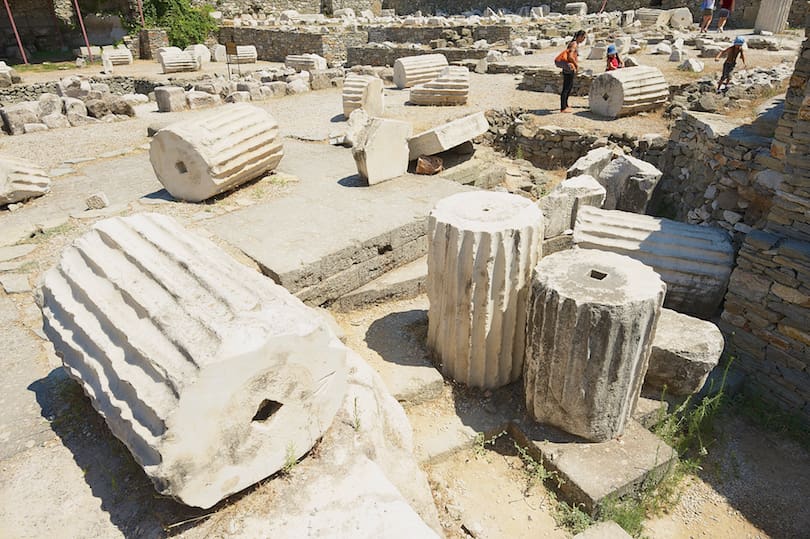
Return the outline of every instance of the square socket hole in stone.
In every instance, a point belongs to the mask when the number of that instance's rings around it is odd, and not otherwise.
[[[283,404],[269,399],[264,399],[260,404],[255,414],[252,419],[253,422],[267,422],[273,415],[279,411]]]
[[[601,281],[602,280],[606,278],[608,274],[597,270],[591,270],[591,271],[589,276],[593,279]]]

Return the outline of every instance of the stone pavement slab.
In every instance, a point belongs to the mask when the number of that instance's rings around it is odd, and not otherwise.
[[[279,172],[295,175],[299,180],[286,196],[211,219],[204,224],[211,231],[255,260],[266,274],[311,304],[323,304],[363,285],[393,268],[423,256],[426,252],[427,215],[439,199],[466,189],[457,183],[432,177],[406,175],[371,187],[363,186],[358,178],[350,151],[328,145],[286,140],[285,156],[278,168]]]

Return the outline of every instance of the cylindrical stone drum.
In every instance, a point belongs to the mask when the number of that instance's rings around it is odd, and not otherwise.
[[[418,84],[424,83],[434,79],[448,66],[447,58],[442,54],[430,54],[424,55],[398,58],[395,62],[394,67],[393,80],[398,89],[408,88]]]
[[[621,435],[635,408],[647,368],[656,326],[667,286],[650,267],[628,257],[604,251],[575,249],[552,254],[542,259],[533,272],[527,332],[524,381],[527,410],[536,421],[552,425],[592,441],[604,441]]]
[[[478,388],[496,388],[517,380],[522,372],[528,295],[531,271],[541,254],[543,219],[541,210],[528,199],[512,194],[479,191],[456,194],[440,201],[431,213],[429,220],[427,293],[430,301],[428,339],[428,345],[441,363],[444,374],[461,383]]]
[[[279,163],[283,155],[282,143],[278,133],[278,124],[266,110],[251,105],[240,103],[196,116],[190,120],[178,122],[160,130],[150,144],[150,160],[157,177],[172,196],[181,200],[198,202],[257,178],[273,170]]]
[[[589,105],[591,112],[603,117],[614,118],[626,116],[640,112],[661,108],[669,95],[669,87],[660,70],[654,67],[640,66],[634,66],[603,73],[592,80],[589,95]]]

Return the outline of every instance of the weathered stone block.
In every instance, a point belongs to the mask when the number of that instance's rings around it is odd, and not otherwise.
[[[601,207],[605,199],[605,190],[593,176],[581,175],[563,181],[548,194],[538,200],[538,205],[543,212],[545,228],[544,238],[548,239],[559,235],[573,228],[578,208],[585,205]]]
[[[456,66],[451,66],[444,69],[434,80],[414,86],[411,90],[409,99],[413,104],[438,106],[449,105],[462,105],[467,102],[469,91],[469,71],[466,67]]]
[[[158,178],[170,194],[177,199],[198,202],[257,178],[271,171],[277,166],[283,155],[282,143],[278,134],[278,124],[267,111],[248,104],[235,104],[224,108],[197,116],[193,119],[172,124],[160,130],[152,140],[150,147],[150,160]]]
[[[0,206],[19,202],[36,197],[41,196],[50,191],[50,178],[43,168],[29,161],[8,155],[0,155]]]
[[[723,229],[688,224],[660,218],[618,211],[603,210],[586,206],[578,209],[574,231],[574,241],[580,248],[605,250],[627,255],[652,267],[661,277],[668,286],[665,307],[703,318],[709,318],[714,315],[725,294],[734,262],[734,250],[728,234]]]
[[[523,366],[526,316],[531,270],[541,255],[543,220],[542,212],[530,201],[518,195],[481,191],[453,195],[440,201],[429,216],[429,234],[427,291],[430,302],[428,334],[428,345],[441,363],[444,374],[461,383],[479,388],[493,388],[502,386],[519,379]]]
[[[534,420],[552,425],[592,441],[604,441],[621,435],[635,408],[648,364],[653,338],[667,286],[650,267],[628,257],[605,251],[574,249],[553,254],[542,259],[533,272],[527,335],[524,381],[527,409]]]
[[[578,159],[567,171],[567,177],[570,178],[577,176],[586,175],[597,178],[605,167],[617,156],[615,150],[607,147],[601,147],[589,151],[583,156]]]
[[[650,163],[628,155],[622,155],[607,164],[598,176],[598,182],[606,188],[606,197],[604,207],[608,209],[616,209],[636,213],[646,213],[647,205],[657,184],[662,177],[663,173]]]
[[[174,112],[188,110],[188,103],[183,88],[175,86],[160,86],[155,88],[154,92],[159,112]]]
[[[353,145],[352,153],[359,173],[370,185],[405,174],[408,166],[408,139],[412,132],[411,125],[406,122],[377,118],[372,118],[362,131]]]
[[[710,372],[718,363],[724,348],[724,337],[715,324],[663,308],[657,327],[645,381],[648,386],[659,389],[666,387],[667,394],[683,396],[698,392],[703,386]]]
[[[21,102],[21,103],[6,105],[0,108],[0,116],[2,118],[5,129],[10,135],[19,135],[25,133],[25,124],[39,123],[39,107],[38,102]]]
[[[416,135],[409,140],[410,154],[409,160],[415,160],[422,155],[434,155],[455,147],[483,134],[488,130],[489,125],[482,111],[452,121]]]
[[[347,74],[344,82],[342,95],[343,111],[344,117],[348,118],[354,110],[361,108],[367,112],[369,116],[376,117],[382,116],[384,109],[384,92],[383,83],[381,79],[375,76],[369,75],[359,75],[350,73]]]

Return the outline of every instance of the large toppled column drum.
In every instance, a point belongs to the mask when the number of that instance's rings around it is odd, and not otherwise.
[[[634,411],[648,365],[652,343],[666,288],[657,274],[649,267],[628,257],[602,251],[574,249],[553,254],[542,259],[533,272],[527,335],[524,381],[527,410],[536,421],[552,425],[592,441],[605,441],[620,435]]]
[[[347,383],[346,350],[318,313],[259,273],[238,263],[210,241],[187,232],[169,217],[153,213],[101,221],[64,251],[56,267],[46,273],[37,295],[44,317],[44,327],[69,375],[78,381],[115,436],[123,442],[162,494],[174,496],[184,503],[206,508],[281,469],[284,464],[305,454],[330,425],[343,399]]]
[[[466,67],[458,66],[451,66],[444,69],[436,79],[413,87],[410,92],[410,102],[417,105],[431,105],[438,106],[466,104],[469,92],[469,71]]]
[[[600,116],[611,118],[620,117],[660,108],[665,102],[669,95],[669,87],[660,70],[654,67],[636,66],[605,72],[598,76],[592,81],[589,93],[589,107],[592,112]]]
[[[353,111],[361,108],[366,111],[370,117],[381,117],[384,111],[384,92],[383,81],[378,77],[370,75],[359,75],[352,73],[348,73],[344,81],[342,96],[343,111],[344,117],[348,119]]]
[[[198,202],[234,188],[269,172],[277,166],[283,156],[283,148],[278,132],[278,124],[266,110],[247,104],[234,104],[165,127],[156,134],[150,145],[150,160],[157,176],[168,192],[177,199]]]
[[[393,80],[398,89],[408,88],[437,78],[440,74],[448,65],[447,58],[442,54],[430,54],[398,58],[395,62],[394,69]]]
[[[430,303],[428,337],[428,345],[442,365],[443,372],[456,381],[478,388],[495,388],[517,380],[522,370],[525,336],[525,320],[531,271],[540,256],[543,225],[542,214],[538,207],[526,198],[511,194],[480,191],[456,194],[441,200],[430,214],[428,238],[429,242],[427,292]]]
[[[584,207],[577,213],[573,241],[578,247],[609,251],[629,256],[653,268],[661,277],[667,285],[666,307],[684,313],[707,319],[714,315],[725,294],[734,264],[734,250],[729,236],[724,230],[620,211]]]

